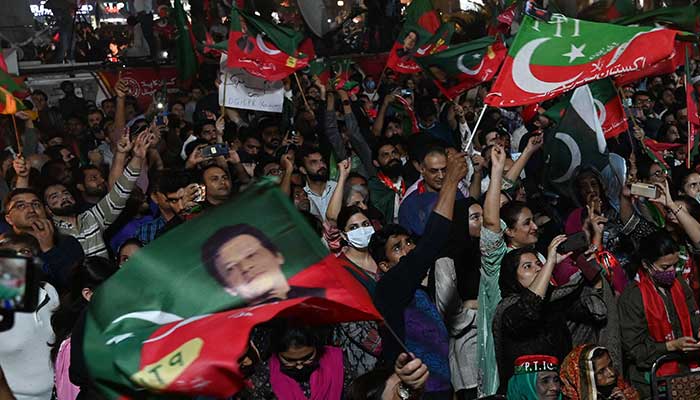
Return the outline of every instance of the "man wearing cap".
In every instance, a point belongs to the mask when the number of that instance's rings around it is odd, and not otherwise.
[[[510,379],[508,383],[507,398],[510,400],[531,400],[535,399],[544,400],[557,400],[562,399],[561,390],[561,382],[559,376],[559,360],[555,357],[544,355],[527,355],[519,357],[515,360],[514,370],[514,374]]]

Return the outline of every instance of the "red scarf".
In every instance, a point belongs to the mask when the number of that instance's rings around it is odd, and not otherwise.
[[[663,343],[675,339],[665,304],[661,296],[658,292],[651,278],[646,272],[641,272],[638,286],[641,292],[644,307],[649,331],[653,340],[659,343]],[[677,278],[671,287],[670,291],[674,307],[680,320],[683,336],[694,337],[690,316],[683,289]],[[665,376],[679,373],[679,367],[677,362],[664,364],[658,371],[658,376]]]
[[[280,363],[276,355],[271,356],[269,360],[270,382],[273,391],[279,400],[318,400],[340,399],[343,393],[344,377],[344,370],[343,353],[341,349],[336,347],[325,346],[323,353],[319,361],[319,368],[312,373],[310,378],[311,394],[310,399],[306,399],[298,382],[281,372],[280,367]]]
[[[399,194],[402,199],[406,192],[405,180],[401,180],[401,187],[400,191],[396,188],[394,184],[390,178],[381,172],[377,172],[377,178],[387,187],[393,191]]]

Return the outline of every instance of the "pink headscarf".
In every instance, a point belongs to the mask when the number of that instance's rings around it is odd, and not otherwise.
[[[310,381],[311,389],[311,395],[310,399],[306,399],[298,382],[281,372],[280,367],[280,362],[277,356],[273,355],[269,361],[270,377],[270,381],[273,391],[279,400],[340,400],[343,392],[344,374],[343,351],[338,347],[325,346],[319,362],[319,368],[314,371],[311,375]]]

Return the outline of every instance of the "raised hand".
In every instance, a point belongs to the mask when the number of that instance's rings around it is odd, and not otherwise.
[[[28,231],[31,235],[35,237],[39,243],[40,248],[42,252],[46,252],[54,247],[54,225],[50,220],[46,219],[37,219],[32,222],[32,230]]]
[[[17,156],[13,161],[13,168],[15,171],[18,177],[26,178],[30,175],[30,170],[28,166],[24,157],[22,156]]]
[[[352,159],[348,158],[347,159],[340,161],[337,165],[340,176],[340,179],[344,179],[343,180],[347,179],[350,173],[351,167],[351,160]]]
[[[506,157],[504,149],[499,145],[494,145],[491,149],[491,157],[492,169],[495,170],[503,171],[505,167],[505,161]]]
[[[115,86],[115,90],[117,94],[118,97],[122,98],[126,97],[129,92],[128,85],[127,85],[125,80],[121,79],[120,79]]]
[[[466,175],[468,171],[468,168],[466,160],[466,153],[457,153],[448,155],[447,162],[447,170],[445,178],[447,182],[457,183],[463,179]]]
[[[420,359],[416,358],[411,359],[409,355],[405,353],[401,353],[396,361],[394,371],[400,379],[402,383],[414,390],[422,390],[427,382],[429,376],[429,372],[427,367]]]
[[[558,246],[565,242],[567,239],[567,235],[557,235],[552,241],[548,247],[547,261],[554,260],[555,264],[557,264],[561,262],[570,256],[572,252],[567,253],[562,255],[557,252]]]
[[[124,128],[124,132],[120,138],[119,142],[117,144],[117,152],[120,153],[128,153],[132,150],[133,146],[130,135],[130,131],[129,128]]]
[[[148,148],[155,142],[155,136],[149,131],[144,131],[138,135],[133,145],[132,153],[135,158],[145,159]]]

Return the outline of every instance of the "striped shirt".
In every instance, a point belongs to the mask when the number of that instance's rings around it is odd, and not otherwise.
[[[77,216],[77,226],[65,221],[54,218],[54,223],[60,233],[75,237],[83,248],[86,257],[97,256],[109,258],[108,250],[103,238],[103,233],[118,217],[123,210],[140,173],[140,169],[133,168],[127,166],[107,195],[95,205]]]

